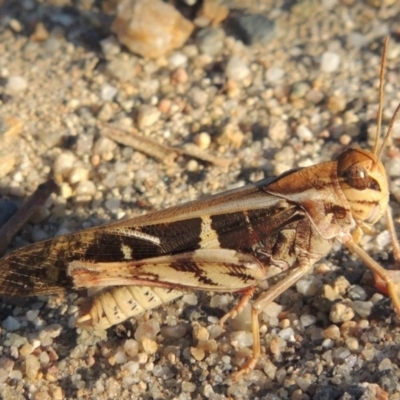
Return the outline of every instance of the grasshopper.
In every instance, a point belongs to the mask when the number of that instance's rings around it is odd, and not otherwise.
[[[76,322],[77,327],[93,329],[105,329],[126,319],[179,297],[188,290],[238,293],[243,295],[237,305],[222,318],[221,324],[240,313],[261,282],[276,274],[286,273],[285,277],[259,296],[251,305],[251,319],[253,339],[253,355],[235,375],[235,379],[255,367],[261,351],[258,315],[266,306],[313,268],[314,264],[329,252],[334,242],[338,241],[359,257],[374,273],[377,285],[391,297],[396,311],[400,316],[400,271],[388,271],[373,260],[358,244],[364,233],[372,233],[372,226],[385,214],[391,236],[396,260],[400,260],[400,249],[388,203],[389,195],[388,182],[384,166],[380,160],[382,152],[390,136],[395,119],[400,109],[399,105],[382,140],[380,133],[382,114],[383,80],[387,39],[383,51],[380,79],[378,125],[374,148],[370,151],[355,147],[348,148],[335,160],[304,168],[291,170],[277,177],[267,179],[233,190],[157,212],[59,237],[27,246],[10,253],[0,260],[0,294],[15,296],[45,295],[72,288],[89,288],[93,295],[83,300]]]

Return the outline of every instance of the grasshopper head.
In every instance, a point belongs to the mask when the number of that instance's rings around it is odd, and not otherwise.
[[[358,148],[349,148],[339,156],[338,161],[337,173],[340,186],[345,196],[349,203],[353,216],[356,221],[364,222],[368,224],[373,224],[381,218],[387,207],[389,199],[389,192],[387,175],[384,167],[378,156],[369,151]]]

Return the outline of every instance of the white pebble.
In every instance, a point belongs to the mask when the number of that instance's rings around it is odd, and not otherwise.
[[[296,129],[296,133],[300,140],[301,140],[304,142],[308,142],[312,140],[313,138],[313,134],[309,128],[306,126],[301,124],[299,125],[298,125]]]
[[[266,81],[270,83],[274,83],[280,80],[284,77],[285,73],[285,70],[279,67],[272,67],[267,70],[265,75]]]
[[[115,355],[115,362],[118,364],[125,364],[127,361],[127,357],[124,351],[123,350],[119,350]]]
[[[246,78],[250,75],[250,70],[249,68],[243,60],[236,56],[232,56],[229,60],[227,64],[225,69],[225,73],[228,78],[233,80],[236,81],[240,81]]]
[[[283,329],[279,332],[279,335],[282,339],[287,340],[293,341],[294,339],[294,331],[292,328],[288,327]]]
[[[132,339],[127,339],[124,344],[124,350],[129,357],[132,357],[138,354],[139,350],[139,344],[136,340]]]
[[[385,230],[381,232],[376,236],[376,241],[378,245],[382,248],[383,248],[390,244],[391,242],[391,240],[390,235],[388,230]]]
[[[68,180],[71,185],[72,185],[84,180],[87,180],[89,175],[89,171],[86,169],[82,167],[76,167],[71,170],[68,175]]]
[[[76,158],[74,154],[70,152],[64,152],[58,156],[54,161],[53,166],[53,170],[55,175],[59,175],[64,176],[68,173],[69,173],[76,163]]]
[[[83,181],[79,182],[76,188],[76,195],[83,195],[88,196],[92,196],[97,193],[95,192],[97,191],[96,186],[92,181]]]
[[[118,89],[114,86],[111,85],[107,83],[105,83],[101,88],[101,96],[102,100],[107,101],[112,101],[117,94],[118,93]]]
[[[186,65],[188,61],[188,57],[184,54],[180,52],[173,52],[170,56],[168,60],[169,66],[172,70],[173,69],[184,66]]]
[[[141,105],[137,110],[137,112],[136,121],[139,129],[141,129],[154,125],[158,120],[161,114],[161,112],[156,107],[149,105]]]
[[[320,67],[322,72],[330,73],[336,71],[340,65],[341,59],[340,55],[334,52],[330,52],[328,51],[324,53],[323,54],[321,60],[321,65]]]
[[[196,294],[194,293],[188,293],[182,297],[182,299],[186,304],[194,306],[198,304],[198,300]]]
[[[130,375],[135,375],[139,369],[139,363],[133,361],[129,361],[123,365],[122,368],[123,369],[129,372]]]
[[[27,80],[24,77],[16,75],[14,75],[9,77],[7,82],[6,89],[12,92],[17,92],[25,90],[27,88],[28,84]]]
[[[313,315],[307,314],[300,316],[300,320],[303,326],[303,327],[307,327],[316,323],[316,317]]]
[[[236,331],[238,332],[233,332],[230,336],[230,338],[232,345],[236,348],[250,347],[253,343],[253,337],[251,332],[245,331]]]
[[[266,306],[263,310],[263,313],[270,318],[277,318],[278,316],[281,312],[283,308],[282,306],[274,302],[272,302]]]
[[[319,279],[311,275],[309,275],[299,280],[296,284],[296,288],[298,292],[306,296],[315,296],[322,285]]]
[[[104,159],[104,155],[108,155],[109,153],[114,151],[116,149],[117,145],[115,142],[110,139],[105,137],[102,137],[97,140],[96,141],[93,147],[93,153],[102,156]]]

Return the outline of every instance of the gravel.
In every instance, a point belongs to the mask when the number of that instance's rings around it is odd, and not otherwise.
[[[380,8],[359,1],[302,1],[281,7],[270,1],[253,2],[227,33],[224,25],[196,29],[187,43],[170,53],[153,59],[132,55],[109,33],[110,18],[89,2],[55,1],[40,2],[5,0],[0,17],[0,195],[8,216],[8,202],[19,205],[49,176],[57,178],[60,188],[14,240],[9,250],[43,239],[164,208],[245,184],[295,167],[316,164],[333,159],[350,142],[366,146],[376,121],[380,57],[384,34],[394,33],[390,45],[384,104],[385,127],[400,100],[398,24],[400,7],[396,2]],[[0,299],[0,397],[7,399],[133,399],[304,399],[400,399],[399,325],[390,301],[374,288],[372,278],[360,261],[335,245],[330,255],[316,266],[313,276],[290,288],[260,315],[262,355],[254,371],[235,383],[230,376],[251,354],[251,326],[249,306],[222,330],[217,320],[234,305],[234,295],[196,292],[103,332],[77,331],[72,325],[77,293],[28,299]],[[179,155],[173,163],[163,163],[101,135],[100,122],[139,130],[142,135],[164,145],[178,147],[190,142],[217,158],[230,160],[227,169]],[[361,246],[384,266],[392,265],[391,248],[384,222],[377,223],[378,240],[364,237]],[[399,201],[399,134],[385,158],[395,198]],[[232,30],[245,28],[246,46]],[[395,199],[391,204],[397,225],[400,209]],[[243,2],[227,1],[229,8],[238,10]]]

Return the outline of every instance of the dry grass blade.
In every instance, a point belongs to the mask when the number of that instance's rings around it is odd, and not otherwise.
[[[141,135],[134,128],[124,128],[109,124],[100,123],[99,126],[101,130],[101,134],[118,143],[132,148],[158,160],[169,166],[173,165],[175,159],[178,155],[182,155],[197,159],[201,161],[210,163],[219,167],[228,167],[231,161],[213,155],[200,149],[200,148],[193,144],[187,144],[180,148],[170,147],[157,142]]]
[[[100,131],[102,135],[120,144],[134,148],[134,149],[158,160],[169,166],[173,165],[174,161],[177,156],[177,152],[172,148],[158,143],[141,135],[133,128],[127,129],[108,124],[100,124]]]

